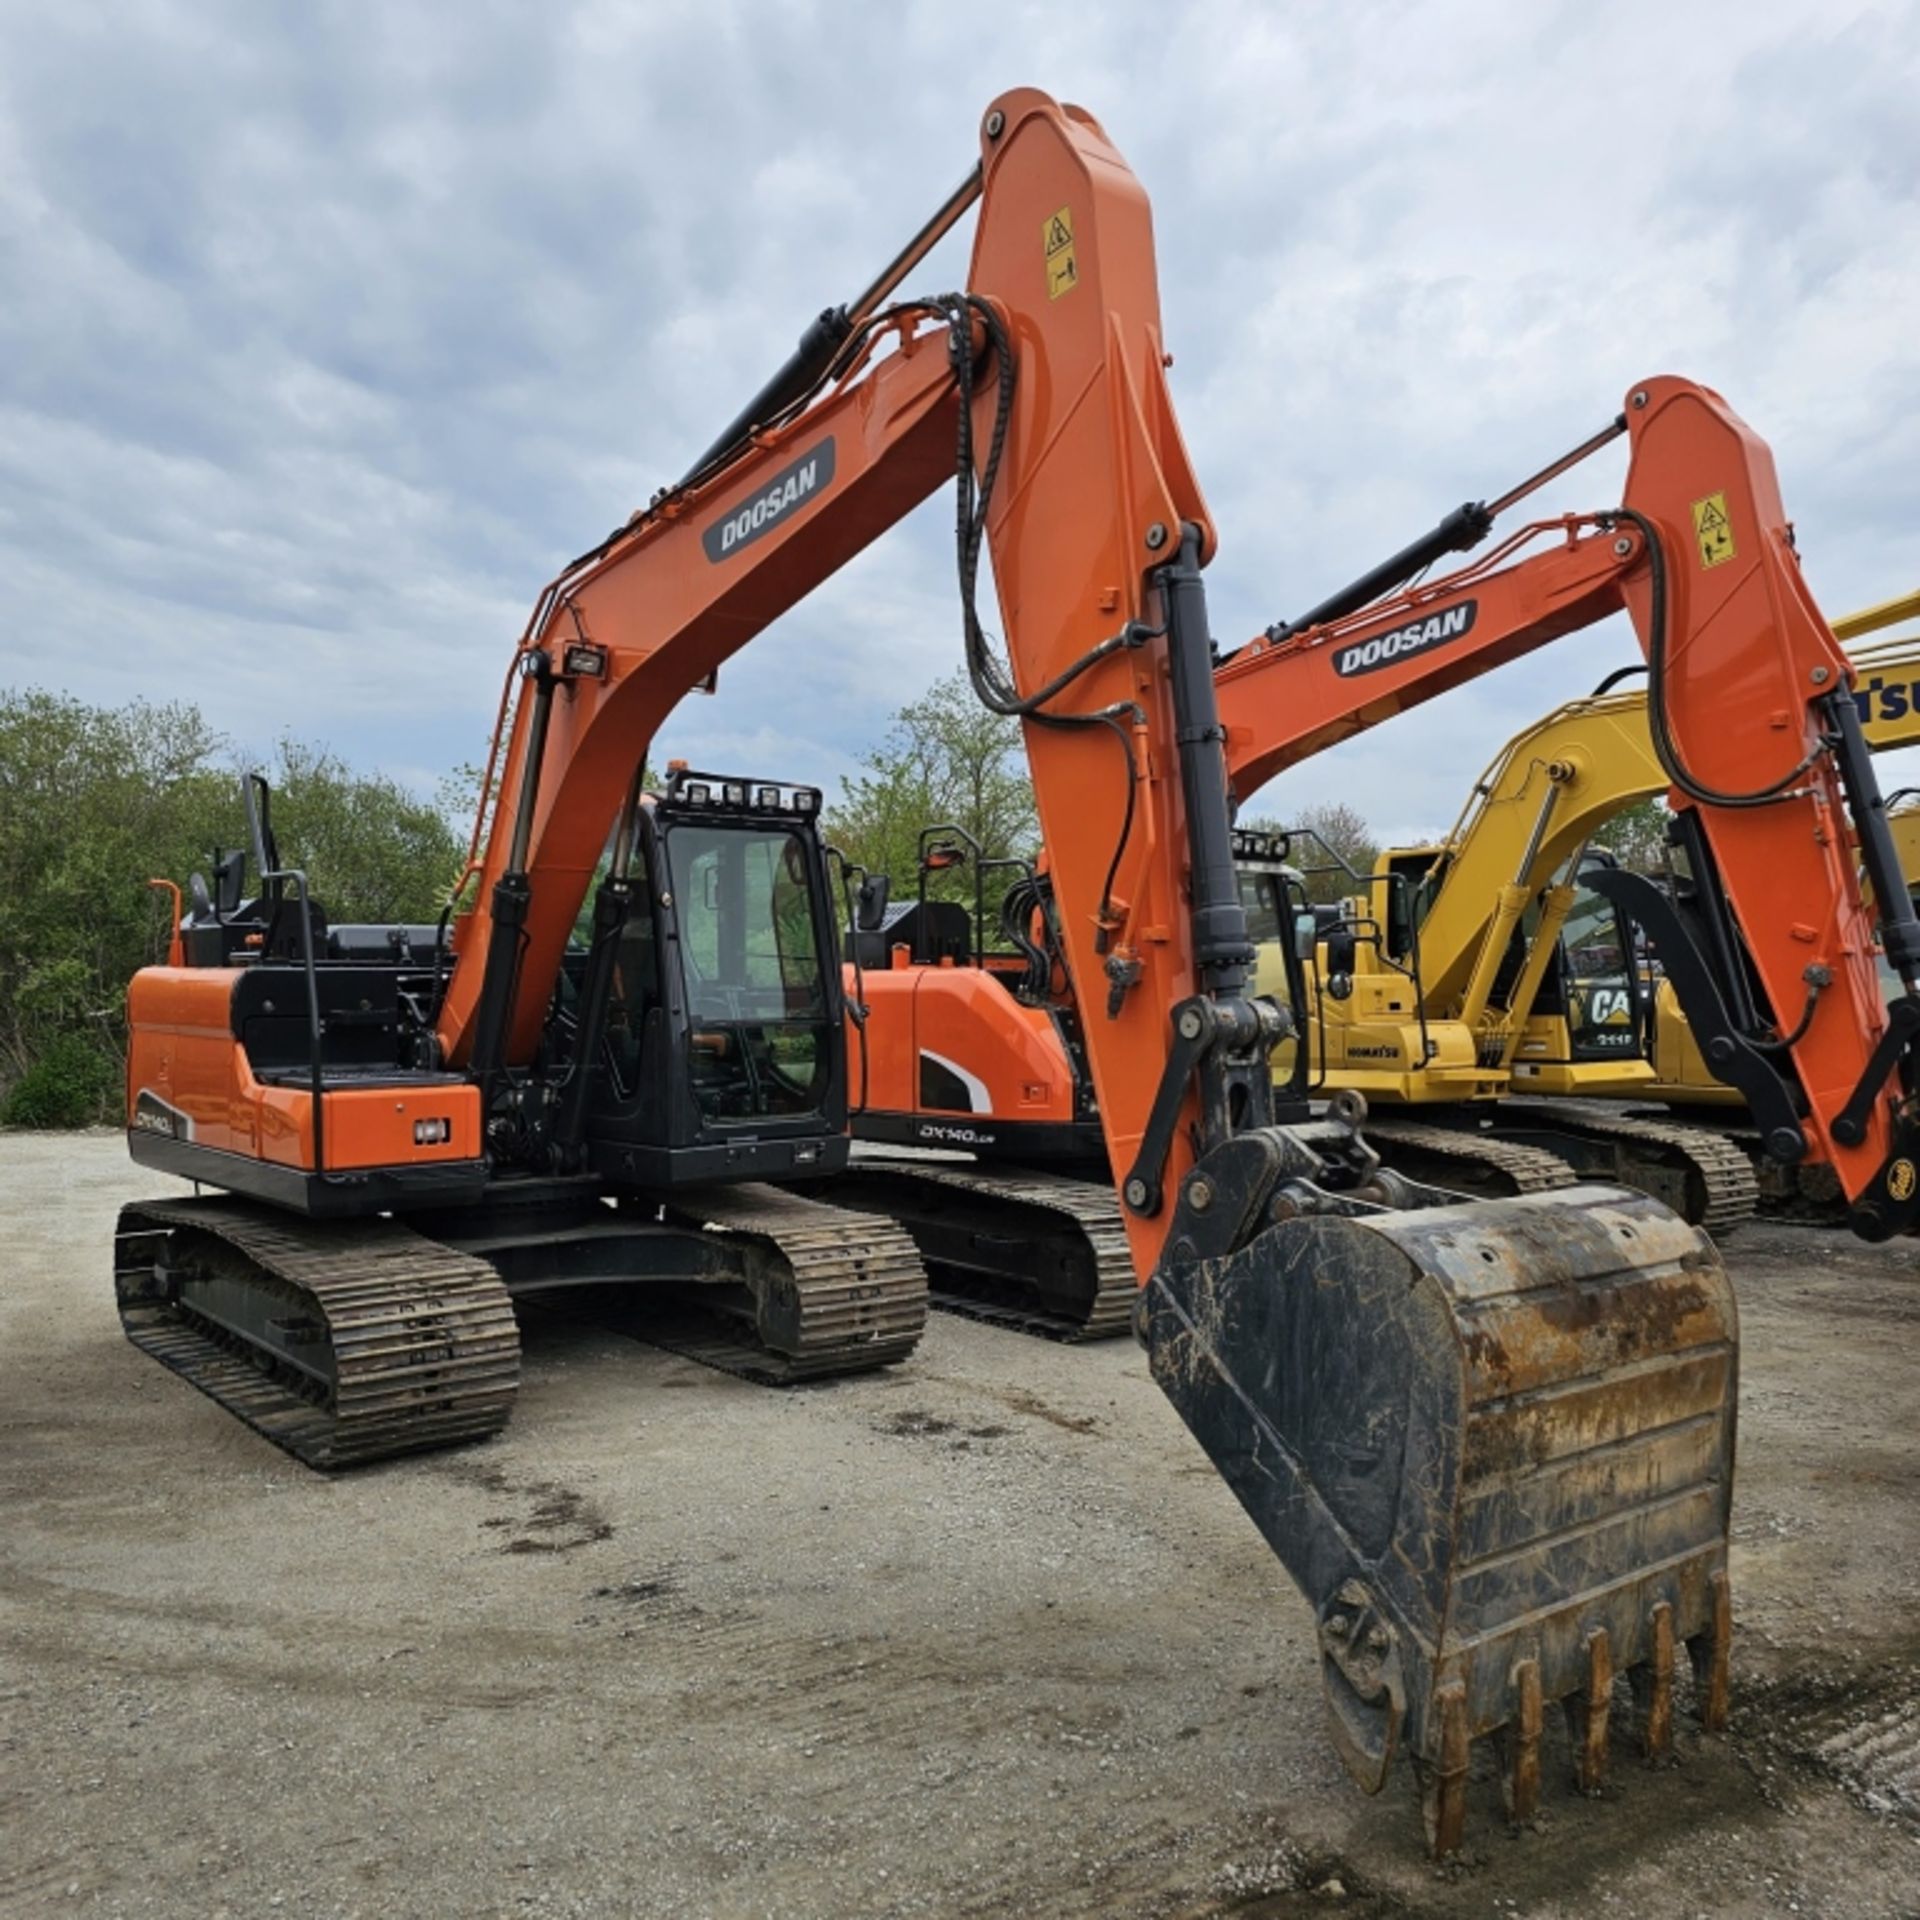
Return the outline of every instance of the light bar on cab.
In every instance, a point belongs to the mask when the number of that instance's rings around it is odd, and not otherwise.
[[[789,813],[811,818],[819,813],[823,799],[818,788],[747,780],[691,770],[682,762],[669,762],[667,782],[661,800],[670,805],[761,814]]]
[[[1237,827],[1232,828],[1232,855],[1237,862],[1258,862],[1287,863],[1291,855],[1291,835],[1284,831]]]

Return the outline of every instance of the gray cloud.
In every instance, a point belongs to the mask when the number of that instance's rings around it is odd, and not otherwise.
[[[1679,31],[1670,8],[1144,7],[959,10],[757,5],[277,9],[152,1],[95,13],[0,5],[0,683],[62,685],[93,699],[186,695],[252,747],[286,725],[424,784],[483,740],[510,645],[541,581],[688,461],[823,304],[851,293],[969,163],[977,113],[1005,85],[1027,80],[1094,108],[1153,194],[1177,402],[1224,539],[1213,604],[1223,639],[1305,604],[1466,498],[1493,492],[1609,417],[1633,378],[1676,369],[1718,385],[1775,445],[1817,593],[1835,611],[1920,583],[1920,484],[1905,446],[1920,390],[1920,134],[1912,120],[1920,26],[1907,10],[1775,4]],[[826,586],[672,723],[667,748],[817,779],[840,773],[958,650],[944,501]],[[1575,638],[1287,777],[1265,804],[1351,797],[1389,834],[1443,825],[1500,737],[1630,655],[1622,632]],[[1621,470],[1601,460],[1554,492],[1553,509],[1605,504]],[[925,278],[956,280],[965,255],[949,245]]]

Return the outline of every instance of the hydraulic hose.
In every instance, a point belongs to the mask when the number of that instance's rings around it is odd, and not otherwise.
[[[1009,338],[996,310],[979,296],[951,294],[936,303],[948,312],[950,358],[960,399],[956,455],[956,540],[966,662],[976,696],[993,712],[1051,727],[1106,726],[1120,746],[1125,762],[1126,788],[1120,832],[1103,881],[1098,919],[1103,931],[1110,924],[1113,889],[1132,832],[1136,811],[1138,772],[1129,726],[1143,718],[1131,701],[1084,713],[1049,712],[1048,704],[1095,665],[1120,650],[1136,648],[1165,630],[1130,622],[1102,641],[1033,693],[1022,697],[996,655],[978,616],[977,591],[980,553],[1011,416],[1016,367]],[[972,412],[974,369],[972,326],[976,318],[985,332],[996,362],[996,403],[985,459],[976,477]]]

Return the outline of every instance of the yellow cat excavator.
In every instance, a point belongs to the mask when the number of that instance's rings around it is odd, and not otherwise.
[[[1095,1008],[1080,1029],[1136,1276],[1151,1372],[1307,1598],[1335,1745],[1365,1788],[1412,1761],[1436,1850],[1461,1842],[1473,1739],[1498,1734],[1513,1814],[1535,1811],[1547,1708],[1565,1703],[1582,1785],[1605,1773],[1617,1672],[1634,1678],[1633,1732],[1650,1752],[1669,1746],[1682,1651],[1706,1725],[1725,1721],[1731,1613],[1727,1566],[1737,1348],[1732,1292],[1710,1241],[1646,1195],[1593,1185],[1479,1206],[1383,1174],[1352,1117],[1277,1114],[1270,1061],[1289,1011],[1253,992],[1202,571],[1223,546],[1175,423],[1146,195],[1091,115],[1021,88],[985,112],[976,168],[861,297],[820,316],[793,357],[680,481],[566,567],[541,595],[512,660],[496,804],[449,942],[335,934],[260,822],[261,891],[248,914],[198,899],[169,962],[133,983],[128,1142],[135,1156],[226,1194],[137,1204],[124,1218],[116,1281],[129,1334],[285,1445],[345,1429],[366,1444],[346,1460],[489,1432],[511,1398],[512,1292],[574,1273],[699,1286],[698,1239],[713,1225],[725,1284],[762,1288],[761,1329],[806,1278],[807,1228],[750,1191],[738,1237],[728,1185],[831,1160],[835,995],[820,969],[821,873],[805,790],[683,770],[659,819],[641,794],[644,756],[673,707],[775,617],[947,481],[956,483],[957,565],[968,668],[982,700],[1022,721],[1045,836],[1062,966]],[[1905,1231],[1917,1207],[1908,1084],[1920,999],[1882,1002],[1872,956],[1920,974],[1920,929],[1901,890],[1840,652],[1802,582],[1769,452],[1714,393],[1665,376],[1639,383],[1594,440],[1630,443],[1625,502],[1557,525],[1568,554],[1632,620],[1649,657],[1656,742],[1695,828],[1693,850],[1741,910],[1755,971],[1775,1006],[1822,982],[1789,1040],[1806,1101],[1795,1134],[1836,1166],[1864,1231]],[[966,291],[892,301],[893,289],[973,204],[980,206]],[[989,547],[1005,632],[1004,658],[977,617],[978,569]],[[569,935],[611,837],[587,954],[570,958]],[[836,1349],[860,1335],[858,1272],[835,1293]],[[1752,812],[1798,822],[1789,859]],[[1875,885],[1863,896],[1848,821]],[[834,1209],[827,1256],[849,1253]]]

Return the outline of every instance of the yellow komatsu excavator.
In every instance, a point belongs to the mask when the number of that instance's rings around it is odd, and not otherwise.
[[[1721,1116],[1745,1112],[1741,1092],[1714,1076],[1668,981],[1644,978],[1631,926],[1585,877],[1614,863],[1597,839],[1620,810],[1667,790],[1649,733],[1644,690],[1602,691],[1562,706],[1509,741],[1479,780],[1453,829],[1436,844],[1390,849],[1348,902],[1323,912],[1311,948],[1312,1054],[1318,1083],[1360,1090],[1376,1108],[1375,1136],[1418,1152],[1425,1132],[1389,1116],[1405,1106],[1437,1111],[1472,1129],[1492,1172],[1523,1180],[1543,1152],[1649,1189],[1716,1232],[1728,1232],[1756,1202],[1755,1184],[1739,1165],[1749,1152],[1768,1206],[1819,1199],[1823,1169],[1791,1169],[1761,1154],[1758,1134]],[[1855,700],[1866,741],[1876,752],[1920,743],[1920,634],[1855,650]],[[1720,1109],[1718,1131],[1647,1114],[1619,1116],[1566,1099]],[[1836,633],[1856,638],[1920,613],[1920,593],[1837,621]],[[1920,876],[1920,808],[1894,806],[1889,818],[1904,874]]]

